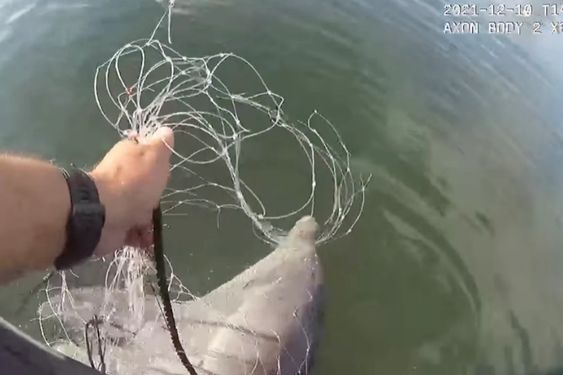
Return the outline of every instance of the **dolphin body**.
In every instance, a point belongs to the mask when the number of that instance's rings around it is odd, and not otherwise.
[[[299,220],[275,250],[267,256],[229,281],[201,298],[191,301],[174,303],[173,307],[180,338],[189,358],[199,374],[228,375],[306,375],[310,369],[319,333],[323,299],[322,284],[322,273],[315,247],[315,234],[318,226],[313,218],[306,216]],[[123,295],[127,291],[117,291],[110,301],[114,304],[111,324],[103,331],[114,342],[120,343],[106,354],[107,374],[124,375],[134,374],[183,375],[188,372],[180,362],[172,346],[168,330],[154,298],[146,299],[144,309],[144,319],[140,329],[134,332],[127,328],[127,306]],[[57,350],[88,363],[84,348],[84,323],[100,313],[95,312],[104,293],[103,287],[73,289],[73,314],[62,316],[63,322],[69,330],[71,341],[57,346]]]

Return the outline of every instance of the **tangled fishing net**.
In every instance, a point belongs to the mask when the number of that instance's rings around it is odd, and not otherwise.
[[[172,188],[167,190],[162,201],[163,213],[169,215],[190,213],[193,208],[210,210],[220,217],[227,209],[243,213],[249,220],[255,234],[271,247],[288,247],[288,231],[298,219],[304,216],[313,216],[321,224],[310,248],[350,233],[362,213],[366,180],[353,176],[350,166],[350,154],[334,126],[316,111],[304,122],[289,122],[283,111],[283,98],[270,90],[256,69],[245,59],[230,52],[203,57],[186,57],[171,47],[170,33],[173,2],[150,37],[127,43],[97,69],[94,86],[96,101],[107,122],[124,138],[132,132],[141,136],[150,135],[163,125],[174,129],[176,141],[172,170]],[[58,280],[50,280],[46,290],[47,301],[39,308],[39,320],[45,343],[107,374],[159,373],[166,374],[185,373],[176,357],[164,358],[167,352],[173,352],[172,345],[158,335],[166,329],[156,287],[154,263],[142,251],[125,247],[112,258],[98,260],[105,272],[105,281],[98,287],[73,288],[73,282],[79,275],[71,271],[58,273]],[[242,363],[240,372],[231,367],[230,373],[266,373],[265,354],[260,348],[263,332],[257,332],[250,316],[243,315],[241,324],[229,320],[229,304],[221,298],[240,299],[238,306],[244,306],[242,298],[233,292],[239,287],[219,288],[207,297],[196,296],[175,276],[169,263],[168,286],[179,322],[179,334],[198,373],[221,373],[218,365],[209,365],[209,356],[219,358],[222,350],[211,338],[195,340],[204,336],[218,325],[235,328],[252,341],[238,341],[245,352],[238,360]],[[284,202],[274,213],[267,209],[261,196],[244,177],[243,171],[250,155],[276,149],[276,144],[288,158],[300,157],[301,161],[296,168],[305,168],[300,175],[308,188],[303,200],[288,209]],[[279,319],[295,319],[304,335],[302,351],[305,355],[302,359],[291,358],[303,374],[312,344],[306,320],[298,311]],[[280,347],[276,359],[279,373],[283,373],[280,358],[291,351],[282,347],[285,342],[281,332],[267,332]],[[246,288],[253,277],[249,274],[232,279]],[[162,27],[168,29],[168,42],[161,42],[156,35]],[[252,272],[273,272],[267,265]],[[312,219],[302,219],[299,225],[311,225]],[[245,77],[234,82],[232,76]],[[262,290],[264,300],[271,298]],[[280,261],[270,257],[270,264]]]

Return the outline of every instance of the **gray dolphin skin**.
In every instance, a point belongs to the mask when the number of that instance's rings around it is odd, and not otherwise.
[[[323,300],[322,283],[322,272],[315,249],[315,234],[318,226],[312,217],[306,216],[299,220],[273,252],[226,283],[202,297],[193,301],[173,303],[177,325],[184,348],[199,374],[236,375],[306,375],[310,368],[319,333]],[[108,374],[124,375],[143,374],[183,375],[187,372],[178,359],[171,343],[169,334],[154,297],[145,299],[144,322],[133,331],[124,317],[127,316],[126,291],[117,291],[111,298],[113,311],[111,322],[100,323],[107,338],[118,344],[107,355],[106,361]],[[74,313],[63,317],[63,323],[68,329],[72,342],[58,345],[57,349],[88,364],[85,352],[84,323],[100,313],[96,311],[103,299],[103,288],[81,288],[72,290]]]

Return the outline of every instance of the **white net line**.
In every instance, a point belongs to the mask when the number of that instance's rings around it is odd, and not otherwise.
[[[315,197],[319,190],[318,182],[320,174],[330,176],[324,189],[330,189],[331,209],[322,221],[315,243],[319,245],[350,233],[360,218],[364,206],[365,188],[370,179],[354,178],[350,163],[350,153],[333,124],[315,110],[306,121],[290,122],[282,110],[284,99],[270,90],[258,72],[249,61],[232,53],[224,53],[203,57],[186,57],[171,47],[170,24],[173,5],[173,1],[149,38],[137,40],[126,44],[96,70],[94,88],[97,105],[107,122],[124,138],[132,132],[142,137],[150,135],[163,125],[174,129],[176,143],[172,173],[190,177],[182,186],[168,189],[163,197],[166,214],[173,215],[188,207],[203,207],[220,213],[227,209],[242,211],[250,220],[257,235],[267,243],[276,246],[283,242],[288,232],[276,224],[289,221],[294,222],[303,215],[317,216],[317,206],[330,207],[327,201],[318,202]],[[111,259],[102,260],[106,273],[103,287],[83,296],[68,285],[79,276],[68,272],[60,272],[60,280],[46,287],[47,302],[39,310],[39,321],[45,342],[60,349],[64,346],[65,353],[84,361],[84,349],[89,333],[81,340],[79,330],[99,319],[105,366],[120,374],[142,372],[154,366],[154,360],[143,364],[127,362],[121,349],[122,341],[133,340],[149,321],[162,321],[160,311],[152,314],[145,310],[157,306],[147,300],[155,292],[147,289],[154,277],[153,265],[140,250],[124,248]],[[241,171],[243,146],[275,131],[281,132],[296,141],[297,149],[309,165],[309,190],[301,203],[284,213],[269,213],[259,194],[244,181]],[[217,321],[228,318],[221,310],[192,294],[173,273],[169,262],[170,276],[169,287],[178,306],[187,301],[199,301]],[[252,91],[234,90],[222,74],[231,65],[254,76]],[[259,354],[260,341],[256,339],[248,358],[255,358],[254,368],[266,367]],[[168,43],[161,42],[155,35],[164,24],[168,29]],[[198,353],[198,347],[190,347],[190,357],[214,356],[211,349],[204,353]],[[306,328],[298,321],[306,340],[306,359],[311,346]],[[251,337],[258,337],[265,333],[249,330]],[[272,334],[282,346],[282,339],[275,330]],[[244,319],[242,326],[252,327],[254,323]],[[100,357],[101,345],[92,349]],[[203,373],[202,360],[195,363]],[[296,320],[299,311],[292,312]],[[235,329],[241,327],[225,323]]]

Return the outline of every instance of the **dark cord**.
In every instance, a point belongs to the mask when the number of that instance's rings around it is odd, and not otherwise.
[[[168,279],[166,273],[163,245],[162,226],[162,212],[160,207],[153,210],[153,230],[154,252],[154,256],[157,280],[159,288],[159,293],[163,304],[165,320],[170,334],[173,345],[180,360],[190,375],[198,375],[190,362],[180,341],[171,303],[168,288]]]
[[[92,319],[86,323],[85,328],[85,340],[87,353],[90,364],[93,369],[99,370],[102,374],[106,375],[105,352],[105,346],[106,345],[102,346],[102,342],[103,341],[99,328],[99,324],[103,322],[96,314]],[[94,326],[97,338],[98,350],[98,354],[100,358],[100,364],[99,368],[95,366],[94,362],[93,357],[92,349],[90,343],[89,330],[91,326]]]

